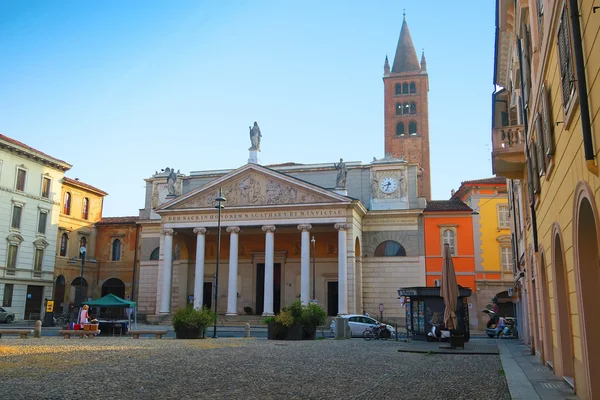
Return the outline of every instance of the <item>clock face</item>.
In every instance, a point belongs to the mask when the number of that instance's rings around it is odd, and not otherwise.
[[[398,183],[396,179],[390,177],[386,177],[380,181],[380,186],[379,184],[380,190],[384,193],[389,194],[395,192],[398,188]]]

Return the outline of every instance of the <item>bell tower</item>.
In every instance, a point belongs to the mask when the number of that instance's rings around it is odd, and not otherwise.
[[[429,132],[428,119],[428,77],[424,52],[419,63],[404,14],[403,21],[394,59],[391,69],[386,55],[384,66],[384,112],[385,154],[397,158],[401,157],[410,163],[419,163],[420,169],[417,181],[418,196],[423,196],[429,201],[431,197]]]

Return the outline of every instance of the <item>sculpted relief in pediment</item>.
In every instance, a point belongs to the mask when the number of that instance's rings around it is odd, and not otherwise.
[[[333,202],[335,200],[320,194],[265,176],[251,172],[225,182],[221,186],[223,196],[227,199],[226,206],[242,206],[288,204],[300,204]],[[173,207],[177,209],[198,208],[212,208],[215,204],[215,200],[219,194],[219,187],[213,187],[194,196]]]

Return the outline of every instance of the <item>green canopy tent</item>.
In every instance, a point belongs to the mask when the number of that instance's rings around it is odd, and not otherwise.
[[[113,294],[109,294],[99,299],[82,302],[82,305],[88,305],[89,307],[108,308],[129,308],[134,310],[134,322],[137,327],[137,308],[135,302],[126,300],[119,297]],[[129,325],[131,324],[131,313],[128,313]]]

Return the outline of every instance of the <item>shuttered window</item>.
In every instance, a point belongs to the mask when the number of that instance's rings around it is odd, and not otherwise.
[[[545,174],[546,163],[545,162],[544,141],[543,130],[543,125],[541,115],[538,113],[535,120],[536,134],[536,148],[538,172],[539,177]]]
[[[552,120],[551,106],[550,99],[550,91],[546,87],[545,82],[542,86],[541,100],[542,106],[542,116],[544,139],[544,146],[546,155],[549,160],[554,153],[555,149],[554,140],[554,126]]]
[[[529,103],[530,96],[531,82],[531,73],[530,50],[530,37],[529,30],[525,24],[522,24],[521,27],[522,38],[521,43],[522,48],[523,64],[523,76],[524,81],[522,86],[523,88],[523,96],[525,104]]]
[[[574,92],[574,74],[572,62],[572,51],[569,30],[568,14],[566,6],[564,7],[562,13],[559,26],[558,35],[559,58],[560,62],[560,72],[562,84],[563,107],[567,108],[570,100]]]
[[[537,143],[535,138],[530,145],[529,151],[529,155],[531,160],[532,175],[533,185],[533,189],[535,194],[539,194],[541,190],[540,184],[539,173],[539,167],[537,161],[537,153],[536,155]]]

